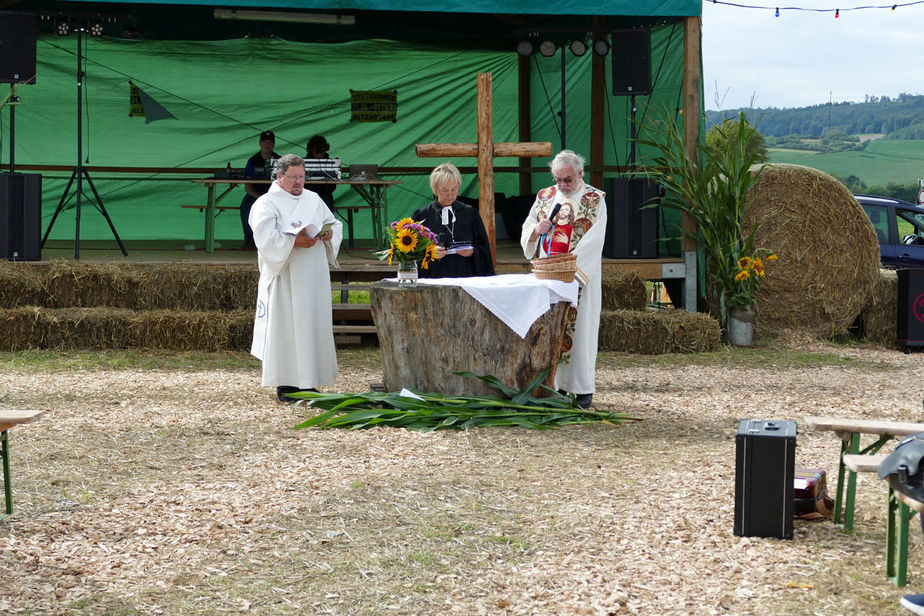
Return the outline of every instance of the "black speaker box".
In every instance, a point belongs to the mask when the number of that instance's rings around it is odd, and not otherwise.
[[[19,261],[36,261],[41,259],[41,174],[0,173],[0,258]]]
[[[897,271],[898,279],[898,307],[897,330],[897,343],[909,347],[924,346],[924,269],[903,269]]]
[[[36,75],[36,56],[37,24],[36,15],[31,13],[0,11],[0,83],[17,83],[31,81]]]
[[[793,533],[795,465],[794,461],[797,427],[794,421],[773,421],[744,419],[740,422],[736,439],[735,507],[734,514],[734,535],[739,536],[772,537],[792,540]]]
[[[645,179],[617,177],[606,179],[607,226],[603,252],[603,256],[616,259],[639,258],[656,258],[658,253],[658,208],[642,207],[650,203],[660,195],[659,186]]]
[[[651,73],[650,62],[651,58],[650,33],[649,29],[624,29],[613,31],[611,35],[612,85],[614,95],[649,95],[651,87],[650,83]]]

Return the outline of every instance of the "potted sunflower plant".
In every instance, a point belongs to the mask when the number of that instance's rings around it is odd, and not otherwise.
[[[709,312],[718,319],[731,343],[731,320],[746,322],[748,331],[753,331],[755,295],[764,278],[766,261],[777,258],[770,250],[754,247],[758,226],[745,222],[749,204],[749,193],[763,172],[759,155],[748,143],[754,130],[742,112],[737,122],[730,123],[720,146],[699,145],[694,156],[687,151],[681,127],[666,114],[658,124],[663,128],[660,139],[636,139],[639,143],[654,150],[651,163],[640,168],[637,173],[659,183],[667,191],[659,205],[685,212],[696,225],[694,238],[701,250],[705,271],[705,300]],[[750,344],[749,338],[742,343]]]
[[[386,229],[386,234],[388,241],[388,248],[375,253],[380,260],[386,260],[390,266],[396,261],[398,265],[397,276],[400,287],[411,287],[416,286],[418,277],[418,261],[421,268],[426,270],[430,262],[435,261],[438,242],[436,235],[424,225],[409,218],[403,218],[390,224]]]

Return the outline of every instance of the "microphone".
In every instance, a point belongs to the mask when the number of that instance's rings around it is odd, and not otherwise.
[[[554,220],[561,208],[561,203],[556,203],[553,208],[548,218],[550,222]],[[540,243],[544,243],[547,233],[541,235],[540,239]],[[554,221],[550,230],[555,227]]]

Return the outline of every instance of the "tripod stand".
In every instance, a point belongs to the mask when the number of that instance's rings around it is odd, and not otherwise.
[[[83,165],[82,144],[82,102],[83,80],[85,76],[83,69],[82,34],[85,30],[79,20],[76,27],[77,38],[77,163],[42,240],[43,247],[57,218],[72,198],[75,198],[75,218],[76,222],[75,237],[75,259],[79,259],[80,229],[82,199],[85,195],[83,185],[85,179],[91,190],[95,201],[87,199],[104,216],[124,256],[127,256],[127,252],[107,212],[100,196],[87,170]],[[75,193],[69,194],[76,181]]]

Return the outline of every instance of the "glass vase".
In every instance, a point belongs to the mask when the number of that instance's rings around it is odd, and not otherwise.
[[[416,261],[409,261],[411,262],[401,263],[398,264],[397,275],[399,287],[406,288],[412,288],[417,286],[418,278],[418,270]]]

